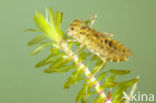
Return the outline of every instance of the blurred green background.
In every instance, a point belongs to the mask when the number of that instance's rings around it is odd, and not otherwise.
[[[65,32],[70,22],[76,18],[86,19],[90,17],[93,13],[97,13],[98,17],[95,24],[96,29],[102,32],[108,32],[116,34],[115,35],[114,39],[118,40],[129,48],[131,48],[135,55],[128,62],[116,63],[108,63],[106,69],[114,68],[119,69],[128,69],[132,71],[130,75],[121,77],[121,79],[126,80],[139,76],[140,78],[139,84],[137,90],[141,92],[141,93],[154,94],[156,95],[156,81],[155,83],[156,75],[156,39],[156,0],[0,0],[0,66],[0,103],[73,103],[78,92],[81,87],[81,82],[73,86],[68,90],[62,90],[62,87],[67,77],[71,75],[71,73],[59,74],[47,74],[43,73],[44,68],[35,69],[34,65],[43,58],[48,55],[48,50],[43,52],[39,55],[32,57],[28,55],[34,47],[29,47],[26,45],[28,41],[34,37],[37,33],[28,32],[24,32],[24,29],[31,28],[36,28],[32,18],[36,10],[39,10],[43,13],[45,13],[45,8],[52,6],[56,9],[58,9],[64,13],[63,24],[63,28]]]

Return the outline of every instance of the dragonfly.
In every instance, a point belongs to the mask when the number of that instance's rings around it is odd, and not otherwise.
[[[127,48],[118,41],[111,39],[112,36],[113,38],[113,34],[111,33],[103,33],[99,32],[92,28],[93,23],[94,25],[95,18],[98,16],[95,14],[91,17],[90,22],[90,26],[86,21],[82,20],[76,19],[68,26],[68,35],[69,35],[75,38],[75,40],[81,44],[82,45],[87,47],[90,51],[94,53],[104,61],[117,62],[123,61],[127,61],[129,59],[127,58],[133,55],[133,54],[131,50]]]

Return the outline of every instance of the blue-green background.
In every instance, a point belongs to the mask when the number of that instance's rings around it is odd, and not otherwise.
[[[135,55],[128,62],[118,63],[120,64],[112,63],[108,63],[106,69],[112,68],[121,69],[128,69],[132,71],[131,74],[120,79],[127,80],[134,77],[139,76],[140,78],[139,84],[137,90],[138,91],[149,94],[151,93],[156,95],[156,81],[155,83],[156,75],[156,36],[156,0],[0,0],[0,103],[74,103],[75,98],[78,91],[81,87],[81,82],[73,86],[68,90],[62,90],[62,87],[67,77],[71,75],[71,73],[59,74],[47,74],[43,73],[44,68],[39,69],[35,69],[34,65],[40,60],[46,56],[48,52],[48,50],[34,57],[29,56],[29,54],[33,48],[26,45],[29,40],[38,33],[24,32],[24,29],[36,27],[33,21],[32,17],[35,13],[36,10],[40,10],[43,13],[45,13],[45,8],[52,6],[56,9],[58,9],[64,13],[63,24],[63,28],[66,32],[67,27],[72,20],[76,18],[86,19],[90,17],[93,13],[97,13],[98,17],[95,24],[96,29],[102,32],[108,32],[116,34],[114,38],[120,41],[128,47],[131,48]]]

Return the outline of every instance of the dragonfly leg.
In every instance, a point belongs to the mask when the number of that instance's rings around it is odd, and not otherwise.
[[[68,39],[68,40],[65,41],[69,42],[79,42],[77,40],[73,40]]]
[[[84,47],[81,43],[80,45],[76,51],[75,54],[76,54]]]
[[[115,34],[104,32],[106,33],[103,33],[107,38],[115,36],[113,35]]]
[[[95,72],[95,73],[92,74],[90,78],[94,77],[102,68],[105,64],[106,62],[107,61],[103,61],[103,62]]]
[[[90,19],[90,23],[91,22],[89,26],[90,27],[93,25],[97,16],[96,12]]]

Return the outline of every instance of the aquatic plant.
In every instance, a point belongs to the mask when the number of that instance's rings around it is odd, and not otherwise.
[[[49,55],[34,66],[37,68],[47,65],[49,66],[43,71],[46,73],[62,73],[70,71],[72,71],[72,75],[68,78],[67,79],[63,87],[65,89],[69,88],[71,85],[75,84],[80,81],[83,81],[84,83],[76,98],[75,102],[77,103],[79,102],[86,103],[90,95],[97,94],[96,100],[93,100],[93,103],[121,103],[125,102],[127,103],[131,100],[127,100],[123,97],[128,88],[132,87],[132,89],[129,95],[129,98],[134,91],[138,81],[138,77],[130,80],[118,82],[116,80],[117,77],[121,75],[126,75],[130,73],[130,71],[128,70],[121,70],[117,69],[103,70],[106,65],[107,59],[105,62],[98,56],[96,52],[91,52],[86,46],[79,42],[75,41],[75,39],[67,34],[69,34],[62,31],[61,25],[63,17],[63,13],[59,11],[57,11],[55,15],[54,10],[51,6],[49,9],[46,9],[46,14],[45,18],[38,10],[36,13],[33,17],[33,19],[38,28],[36,29],[27,29],[26,31],[38,32],[39,31],[43,33],[42,35],[39,35],[34,38],[30,41],[28,43],[29,46],[32,46],[37,45],[37,46],[31,53],[31,55],[35,55],[46,48],[49,47]],[[84,22],[86,26],[93,23],[94,20],[90,19]],[[91,64],[95,66],[93,68],[89,68]],[[72,48],[76,48],[76,50],[74,49]]]

